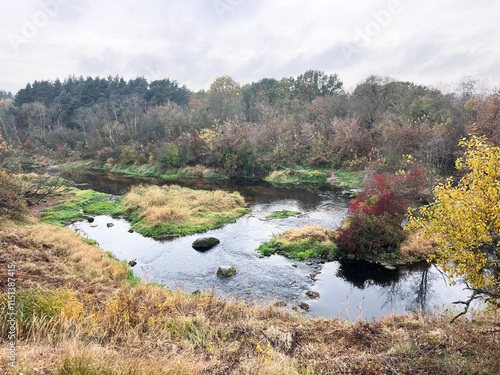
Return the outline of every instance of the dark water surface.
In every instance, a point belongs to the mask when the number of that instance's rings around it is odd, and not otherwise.
[[[288,229],[316,223],[328,228],[335,228],[340,225],[349,205],[348,200],[337,191],[327,187],[309,188],[297,188],[277,187],[262,181],[216,181],[200,179],[175,180],[175,184],[197,189],[239,191],[250,205],[252,212],[240,218],[237,222],[209,232],[162,241],[144,237],[136,233],[127,233],[130,226],[127,221],[98,215],[93,223],[83,222],[75,223],[70,227],[89,238],[96,240],[102,249],[110,251],[119,258],[127,261],[136,260],[135,274],[145,280],[163,283],[174,289],[182,288],[189,292],[214,290],[224,297],[233,296],[260,301],[275,300],[286,301],[290,307],[302,300],[310,305],[310,314],[314,316],[339,317],[352,319],[377,317],[389,313],[402,313],[421,310],[429,311],[468,297],[462,285],[449,286],[447,280],[436,266],[425,264],[389,271],[382,267],[364,262],[335,262],[307,265],[305,261],[292,260],[277,255],[264,259],[254,250],[263,242]],[[64,176],[78,183],[88,183],[86,187],[109,194],[122,195],[131,186],[141,183],[170,184],[174,182],[113,174],[84,172]],[[213,236],[219,238],[221,243],[206,253],[199,253],[191,247],[193,240],[203,236]],[[282,209],[302,212],[298,217],[268,220],[267,215]],[[236,276],[229,278],[218,278],[215,273],[219,265],[233,265],[237,270]],[[309,300],[305,294],[309,290],[320,292],[320,299]],[[109,229],[106,223],[115,223]]]

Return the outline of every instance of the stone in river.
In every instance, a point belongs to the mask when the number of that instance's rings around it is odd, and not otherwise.
[[[236,274],[236,270],[233,266],[223,265],[225,266],[220,266],[217,271],[217,276],[222,277],[230,277],[235,275]]]
[[[210,249],[220,243],[220,240],[214,237],[204,237],[196,239],[192,244],[192,246],[195,250],[202,251],[206,251]]]

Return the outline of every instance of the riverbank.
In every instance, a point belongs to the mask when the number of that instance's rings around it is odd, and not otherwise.
[[[225,300],[210,293],[192,295],[151,284],[145,284],[132,279],[126,265],[113,259],[69,229],[32,222],[19,223],[3,220],[0,226],[0,241],[4,250],[0,255],[2,311],[6,311],[7,265],[16,265],[16,309],[17,314],[16,368],[8,367],[7,350],[0,357],[0,368],[14,374],[40,373],[67,374],[85,373],[134,374],[318,374],[322,373],[419,374],[481,374],[494,373],[500,364],[498,341],[500,337],[499,316],[493,314],[477,315],[471,323],[462,319],[450,325],[448,315],[423,316],[412,314],[400,316],[390,315],[371,322],[315,319],[274,306],[247,305],[240,300]],[[1,314],[0,329],[2,337],[7,337],[9,325],[5,314]]]
[[[90,190],[82,190],[75,188],[69,188],[63,192],[60,198],[63,202],[41,213],[42,221],[49,224],[60,225],[65,225],[78,220],[86,219],[93,220],[88,215],[107,215],[115,217],[123,217],[132,223],[132,230],[146,236],[180,235],[194,233],[202,233],[234,221],[239,217],[251,211],[245,205],[243,197],[237,192],[229,193],[218,190],[214,191],[194,190],[173,185],[160,187],[155,185],[143,186],[134,186],[119,201],[110,201],[110,195]]]
[[[81,170],[83,169],[117,173],[142,177],[155,177],[164,179],[173,180],[180,178],[198,178],[221,179],[229,179],[229,176],[219,173],[212,169],[198,165],[193,167],[187,167],[174,170],[166,170],[156,165],[152,165],[146,164],[137,166],[132,164],[124,165],[117,164],[103,163],[94,160],[88,161],[80,160],[61,164],[61,169],[72,170]],[[351,193],[357,191],[363,187],[365,177],[363,172],[355,172],[347,171],[342,168],[337,170],[325,169],[318,170],[298,168],[297,169],[287,168],[282,168],[279,170],[274,170],[268,176],[261,178],[271,183],[289,185],[328,184],[342,188]]]
[[[326,229],[318,225],[314,225],[293,229],[287,230],[279,235],[274,235],[270,240],[265,242],[258,247],[256,250],[264,256],[269,256],[273,254],[279,254],[293,259],[302,260],[310,258],[321,259],[328,261],[344,259],[353,260],[362,260],[381,265],[390,270],[400,266],[404,266],[427,261],[431,256],[435,254],[436,244],[434,241],[422,239],[417,234],[413,233],[409,234],[398,249],[390,253],[381,253],[378,257],[372,256],[359,256],[346,254],[340,250],[336,243],[338,236],[338,231],[334,230]]]

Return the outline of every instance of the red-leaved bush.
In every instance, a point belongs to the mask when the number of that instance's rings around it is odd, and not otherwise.
[[[343,226],[338,231],[337,245],[344,255],[353,254],[357,257],[379,257],[383,254],[389,254],[395,252],[404,238],[404,232],[400,224],[411,204],[422,197],[427,187],[427,175],[425,169],[410,162],[407,169],[392,175],[387,173],[375,175],[372,181],[353,199]]]

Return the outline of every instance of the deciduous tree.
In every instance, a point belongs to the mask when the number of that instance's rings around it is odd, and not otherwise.
[[[433,203],[423,207],[417,212],[413,212],[408,228],[421,231],[426,237],[435,239],[439,245],[438,255],[434,258],[450,278],[463,277],[467,286],[472,292],[469,300],[456,302],[465,304],[465,310],[455,318],[465,313],[473,300],[482,298],[498,306],[500,302],[500,280],[499,276],[500,258],[500,148],[487,145],[486,137],[474,137],[460,142],[466,148],[465,157],[457,161],[456,167],[466,173],[456,185],[451,179],[444,183],[437,185],[434,190],[435,199]]]

